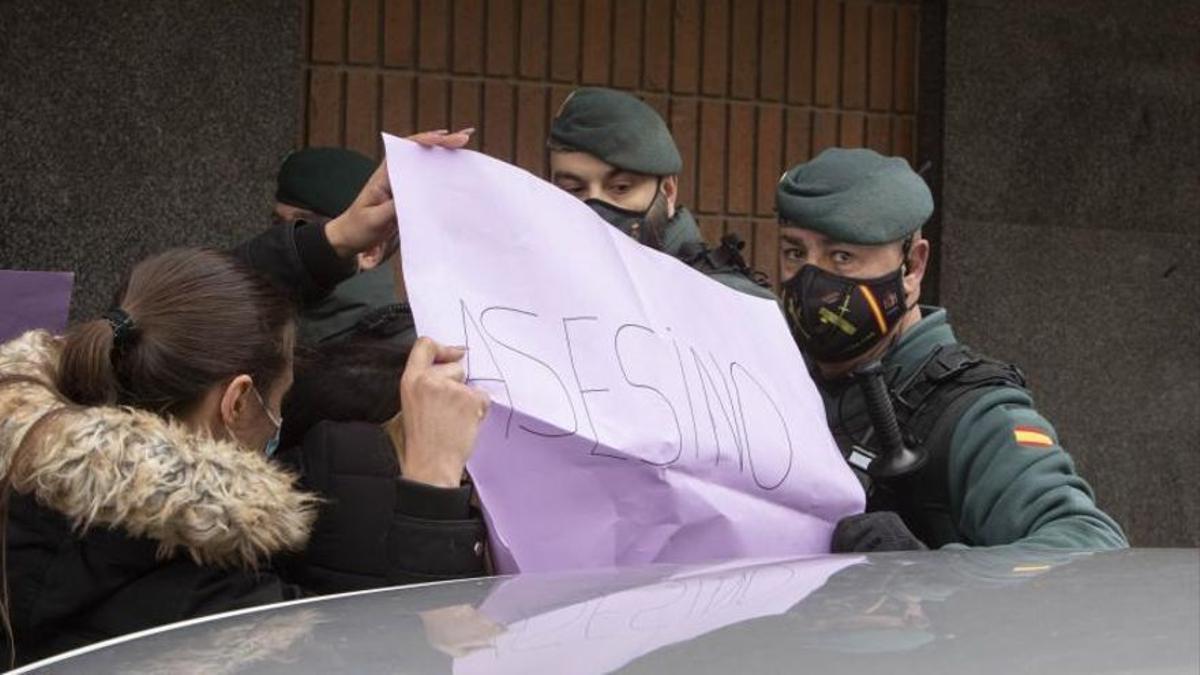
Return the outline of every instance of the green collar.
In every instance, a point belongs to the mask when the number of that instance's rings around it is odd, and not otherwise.
[[[886,369],[896,368],[900,376],[904,375],[913,367],[919,365],[934,348],[943,345],[957,343],[956,338],[948,322],[946,310],[940,307],[928,306],[921,306],[922,319],[902,335],[899,340],[884,356],[883,364]]]
[[[690,212],[684,207],[678,205],[674,216],[668,223],[663,239],[662,252],[679,258],[682,250],[690,244],[703,243],[703,238],[694,218]]]
[[[884,355],[882,362],[889,383],[897,383],[910,374],[916,368],[920,366],[932,350],[941,345],[954,344],[957,340],[949,323],[945,309],[932,306],[921,306],[922,318],[918,323],[902,334],[896,344]],[[818,377],[816,381],[826,407],[827,417],[832,428],[836,431],[839,424],[853,420],[864,412],[865,408],[859,388],[847,378],[840,378],[836,381],[822,382]]]
[[[398,303],[393,290],[393,274],[389,261],[371,270],[360,273],[342,282],[324,299],[302,310],[298,324],[301,341],[308,344],[315,344],[347,335],[361,320],[374,310]]]

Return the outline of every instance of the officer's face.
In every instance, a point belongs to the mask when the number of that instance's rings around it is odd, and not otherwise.
[[[876,246],[855,245],[835,241],[822,234],[810,230],[784,225],[780,231],[779,248],[782,279],[790,279],[806,264],[811,264],[831,273],[850,278],[869,279],[880,277],[895,271],[902,262],[903,249],[900,242]]]
[[[619,207],[635,211],[644,211],[649,207],[655,196],[659,183],[658,177],[619,169],[585,152],[552,152],[550,156],[551,182],[581,200],[599,199]],[[669,217],[674,215],[675,177],[668,177],[662,181],[662,188],[666,198]]]
[[[805,264],[812,264],[825,271],[842,276],[857,279],[875,279],[893,272],[906,262],[906,270],[903,280],[907,303],[915,303],[919,298],[921,285],[929,254],[929,242],[917,234],[910,247],[908,259],[904,260],[904,248],[901,242],[873,246],[850,244],[835,241],[818,232],[785,224],[780,227],[779,247],[781,276],[784,282],[796,275]]]

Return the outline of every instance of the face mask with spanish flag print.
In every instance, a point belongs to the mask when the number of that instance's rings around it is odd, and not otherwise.
[[[894,272],[874,279],[864,280],[840,276],[808,264],[782,285],[781,299],[786,319],[799,347],[809,358],[826,363],[840,363],[865,353],[893,331],[905,313],[903,278],[905,269],[903,265]]]

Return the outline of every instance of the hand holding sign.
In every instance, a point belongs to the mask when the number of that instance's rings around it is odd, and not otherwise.
[[[487,393],[464,385],[465,372],[462,360],[466,352],[460,347],[446,347],[424,337],[417,340],[410,354],[400,385],[401,409],[403,413],[404,452],[402,470],[406,478],[438,487],[454,488],[460,485],[465,467],[475,443],[480,425],[486,414],[489,401]]]
[[[326,225],[326,235],[330,244],[340,257],[346,258],[377,246],[387,247],[388,242],[395,239],[397,229],[391,188],[385,162],[381,163],[348,209]],[[468,128],[452,133],[442,130],[422,132],[408,138],[427,148],[438,147],[450,149],[463,148],[469,141],[474,129]]]

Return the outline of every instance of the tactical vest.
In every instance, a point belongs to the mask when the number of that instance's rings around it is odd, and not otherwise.
[[[728,233],[722,236],[720,246],[712,248],[702,241],[686,242],[680,249],[677,256],[680,260],[697,270],[708,275],[723,273],[735,273],[744,275],[756,284],[766,288],[771,286],[765,274],[755,270],[749,265],[742,254],[745,244],[736,233]]]
[[[914,534],[932,549],[951,543],[965,543],[951,514],[949,494],[949,461],[952,440],[959,421],[970,407],[988,393],[1007,388],[1026,389],[1025,375],[1015,366],[978,355],[964,345],[950,344],[936,348],[911,375],[890,387],[889,391],[904,442],[911,449],[928,457],[927,461],[913,473],[885,481],[874,480],[865,471],[877,450],[848,437],[839,437],[838,442],[846,459],[867,490],[867,511],[895,511]]]

